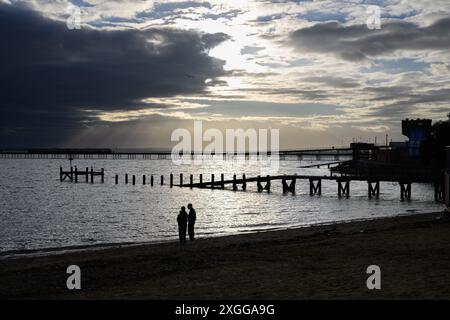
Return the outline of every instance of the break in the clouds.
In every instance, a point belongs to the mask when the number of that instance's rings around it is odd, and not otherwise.
[[[387,134],[397,141],[405,138],[400,135],[400,119],[407,117],[429,117],[442,120],[450,108],[450,3],[445,0],[366,0],[320,1],[200,0],[180,1],[128,0],[114,1],[92,0],[0,0],[0,67],[2,72],[0,98],[0,146],[139,146],[170,147],[170,134],[173,129],[191,126],[196,119],[205,121],[205,127],[228,128],[270,127],[280,128],[281,148],[343,144],[357,138],[366,140]],[[68,30],[66,22],[74,5],[80,8],[81,29]],[[378,6],[380,14],[380,29],[369,28],[366,22],[374,11],[368,6]]]

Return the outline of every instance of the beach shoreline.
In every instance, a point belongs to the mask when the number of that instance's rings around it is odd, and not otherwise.
[[[383,298],[450,298],[450,218],[442,213],[443,212],[407,215],[288,229],[199,239],[182,247],[177,242],[113,244],[88,249],[79,247],[74,250],[65,248],[34,255],[20,255],[0,260],[0,298],[7,299],[172,299],[289,299],[328,298],[336,299]],[[382,272],[382,290],[368,290],[366,286],[366,268],[370,265],[379,265]],[[82,270],[82,289],[71,291],[66,288],[67,266],[77,264]]]
[[[0,251],[0,260],[16,259],[20,258],[41,257],[70,253],[95,251],[109,249],[125,248],[146,245],[158,245],[177,242],[178,238],[175,236],[166,240],[118,242],[102,242],[91,244],[79,244],[48,247],[24,249],[15,249],[3,251]],[[204,240],[208,239],[221,238],[232,236],[241,236],[249,234],[258,234],[268,232],[315,228],[317,227],[330,226],[359,222],[373,221],[392,218],[405,217],[415,215],[426,215],[431,213],[429,212],[416,212],[412,213],[402,213],[390,216],[366,218],[358,218],[346,220],[319,222],[321,223],[290,226],[276,227],[265,229],[242,231],[235,232],[227,234],[211,235],[205,236],[200,233],[197,234],[197,238]]]

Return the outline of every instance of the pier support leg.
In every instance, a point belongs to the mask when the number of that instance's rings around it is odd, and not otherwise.
[[[258,192],[262,192],[264,189],[264,188],[261,183],[261,178],[259,175],[257,178],[257,188]]]
[[[85,177],[86,183],[90,182],[89,181],[89,170],[87,166],[86,168]]]
[[[174,187],[173,186],[173,175],[171,172],[170,177],[170,188]]]
[[[296,181],[295,177],[293,180],[292,178],[291,184],[289,186],[289,191],[294,194],[295,194],[295,189]]]
[[[243,175],[243,179],[242,190],[244,190],[245,192],[247,184],[246,183],[246,177],[244,173]]]
[[[136,181],[136,178],[134,174],[132,177],[132,185],[135,185]]]
[[[154,184],[154,178],[152,174],[150,178],[150,184],[152,188]]]
[[[125,177],[125,184],[128,184],[128,175],[126,172]]]
[[[189,185],[191,189],[193,186],[192,187],[193,183],[193,176],[194,175],[190,174],[190,184]]]
[[[91,173],[90,171],[91,179],[91,183],[94,183],[94,175],[93,168],[91,168]]]
[[[118,182],[118,174],[116,174],[115,177],[115,183],[117,186]]]
[[[401,200],[410,200],[411,198],[411,183],[409,182],[399,182],[400,186]]]
[[[143,175],[142,177],[143,185],[146,185],[146,175]]]
[[[200,186],[203,187],[202,185],[203,183],[203,175],[201,174],[200,173],[199,178]]]
[[[184,174],[180,173],[180,187],[184,186],[183,185],[183,175]]]
[[[63,180],[63,170],[61,166],[60,167],[60,182],[64,181]]]
[[[267,176],[268,179],[264,188],[264,190],[268,191],[270,193],[271,182],[270,179],[270,175]]]
[[[309,179],[310,185],[310,195],[312,196],[316,194],[321,195],[321,179]],[[314,182],[317,181],[317,183]]]
[[[104,168],[102,168],[101,171],[101,183],[104,183]]]
[[[350,192],[350,181],[348,180],[338,180],[338,195],[339,197],[346,196],[348,199]],[[344,187],[343,185],[344,182]]]
[[[282,182],[283,193],[287,193],[289,191],[289,187],[285,179],[283,177]]]
[[[436,183],[434,184],[435,192],[435,201],[443,201],[444,197],[444,189],[442,184],[440,183]]]
[[[232,186],[233,190],[234,191],[235,191],[239,188],[237,188],[236,179],[236,174],[234,174],[233,177],[233,188]]]
[[[224,184],[224,175],[222,172],[221,177],[221,189],[224,189],[225,185]]]
[[[165,176],[161,175],[160,180],[160,185],[163,185],[164,183],[164,177]]]
[[[78,173],[77,166],[75,166],[75,183],[78,183]]]
[[[214,185],[215,175],[213,174],[211,174],[211,189],[214,189]]]
[[[379,181],[367,181],[368,185],[368,197],[370,198],[374,197],[379,198]]]

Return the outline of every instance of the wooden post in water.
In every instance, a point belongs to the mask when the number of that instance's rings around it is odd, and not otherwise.
[[[150,180],[150,185],[153,186],[154,184],[154,179],[153,175],[151,175]]]
[[[91,179],[91,183],[94,183],[94,172],[92,166],[91,168],[91,173],[90,171]]]
[[[89,169],[90,168],[86,167],[85,178],[86,183],[90,182],[89,181]]]
[[[258,192],[262,192],[264,188],[263,187],[261,183],[261,176],[258,176],[257,179],[257,190]]]
[[[143,184],[144,186],[146,183],[146,175],[144,174],[142,178]]]
[[[132,178],[132,185],[135,185],[136,179],[135,175],[133,175]]]
[[[245,192],[247,184],[246,183],[246,175],[244,174],[242,175],[243,181],[242,188]]]
[[[200,173],[199,178],[200,185],[202,188],[203,179],[203,175],[201,174]]]
[[[117,186],[118,182],[118,174],[116,174],[115,177],[115,183]]]
[[[183,175],[184,174],[180,173],[180,187],[184,186],[183,185]]]
[[[190,174],[190,188],[192,188],[193,182],[193,176],[194,175]]]
[[[214,174],[211,174],[211,189],[215,188],[214,187],[214,181],[215,177],[214,179]]]
[[[101,171],[101,183],[104,183],[104,168],[102,168]]]
[[[224,175],[222,172],[221,177],[221,188],[224,189]]]
[[[409,182],[400,182],[399,185],[400,183],[401,200],[405,200],[405,198],[408,200],[412,199],[411,198],[411,183]]]
[[[321,179],[317,179],[317,180],[309,178],[310,186],[310,195],[312,196],[316,194],[321,195]],[[315,184],[315,181],[317,181],[317,184]]]
[[[338,197],[345,196],[348,198],[350,193],[350,181],[348,180],[337,180],[338,182]],[[344,188],[342,185],[342,181],[346,182],[345,183]]]
[[[173,175],[171,172],[170,177],[170,188],[174,187],[173,186]]]
[[[126,173],[125,176],[125,184],[128,184],[128,173]]]
[[[368,185],[368,195],[369,199],[373,197],[371,196],[375,196],[377,199],[379,196],[379,181],[367,181]],[[373,187],[373,182],[376,185],[374,186]]]
[[[444,200],[444,188],[442,183],[436,182],[434,184],[435,197],[435,201],[440,201]]]
[[[64,181],[63,180],[63,170],[61,165],[60,167],[60,182]]]
[[[270,175],[267,175],[267,179],[268,179],[266,184],[264,188],[266,190],[270,193],[271,182],[270,179]]]
[[[236,191],[237,189],[236,178],[236,174],[234,174],[233,177],[233,190]]]
[[[75,166],[75,183],[78,183],[78,173],[77,166]]]
[[[163,185],[164,183],[164,177],[165,176],[161,175],[160,184]]]
[[[74,173],[72,165],[70,168],[70,178],[71,182],[74,180],[73,175]]]

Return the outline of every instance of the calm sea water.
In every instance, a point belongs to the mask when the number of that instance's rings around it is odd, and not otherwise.
[[[203,173],[205,182],[211,173],[215,173],[217,180],[223,172],[226,178],[232,178],[233,173],[240,175],[245,172],[248,177],[260,174],[256,165],[240,165],[227,161],[201,166],[176,166],[169,160],[74,160],[74,166],[83,167],[105,168],[105,184],[99,184],[59,182],[59,165],[68,168],[68,160],[12,160],[2,159],[0,163],[0,251],[112,243],[158,241],[177,239],[176,216],[181,206],[193,203],[197,211],[197,233],[199,237],[208,237],[281,228],[286,228],[355,219],[362,219],[442,210],[442,205],[434,202],[433,186],[422,184],[412,184],[412,201],[399,201],[399,185],[391,183],[381,183],[380,199],[367,199],[367,182],[351,182],[351,198],[337,198],[337,182],[322,181],[322,196],[310,196],[308,181],[297,181],[297,194],[282,194],[280,181],[272,183],[272,193],[257,193],[255,184],[249,184],[246,192],[242,191],[179,188],[159,185],[159,176],[164,174],[166,183],[170,172],[174,173],[176,183],[180,172],[184,173],[186,182],[191,172],[198,180],[198,174]],[[282,161],[279,174],[328,174],[328,169],[301,169],[297,167],[313,163],[309,161]],[[142,174],[155,175],[155,186],[142,185]],[[136,186],[124,184],[124,173],[137,176]],[[120,185],[113,184],[115,173],[120,175]]]

